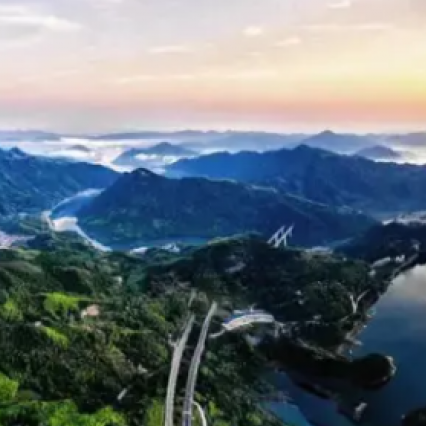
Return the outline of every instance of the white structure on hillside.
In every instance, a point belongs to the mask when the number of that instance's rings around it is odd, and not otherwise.
[[[270,314],[264,311],[260,310],[253,310],[249,310],[243,311],[237,313],[233,315],[229,318],[224,321],[222,325],[225,330],[228,331],[234,330],[254,324],[270,324],[275,322],[274,317]]]
[[[288,238],[293,236],[294,225],[290,226],[287,230],[285,225],[284,225],[269,239],[268,244],[276,248],[280,247],[282,245],[287,246],[288,244]]]

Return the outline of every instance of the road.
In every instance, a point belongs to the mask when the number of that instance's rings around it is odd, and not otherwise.
[[[191,426],[192,422],[192,412],[193,408],[195,387],[202,355],[204,350],[209,327],[212,319],[217,309],[217,303],[213,302],[203,324],[198,342],[191,363],[189,371],[185,393],[182,418],[182,426]]]
[[[194,405],[197,407],[200,417],[202,425],[203,426],[208,426],[207,424],[207,420],[203,409],[202,409],[201,405],[194,401]]]
[[[177,379],[179,372],[182,356],[195,320],[195,316],[192,314],[187,323],[181,338],[174,348],[174,350],[169,377],[167,393],[165,407],[165,426],[173,426],[174,406],[174,402]]]

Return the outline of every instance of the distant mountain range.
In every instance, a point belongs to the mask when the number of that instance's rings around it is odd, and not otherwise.
[[[112,170],[99,166],[83,163],[78,163],[31,156],[16,148],[8,151],[0,150],[0,215],[7,215],[25,212],[36,212],[44,209],[48,209],[65,198],[88,188],[103,188],[114,182],[118,175]]]
[[[328,130],[304,139],[301,144],[311,147],[330,151],[343,154],[351,154],[360,150],[369,148],[375,144],[375,141],[371,137],[361,136],[350,134],[338,134]]]
[[[375,145],[361,150],[355,153],[354,155],[368,159],[373,160],[385,160],[389,161],[402,159],[403,157],[400,153],[388,147],[381,145]]]
[[[182,146],[173,144],[167,142],[163,142],[147,148],[132,148],[124,152],[114,160],[113,164],[119,166],[142,167],[142,166],[150,168],[151,163],[155,163],[155,166],[162,165],[167,162],[170,158],[174,159],[178,159],[190,157],[197,155],[195,151],[189,149]]]
[[[249,232],[257,232],[269,236],[284,224],[294,224],[297,230],[294,235],[294,243],[305,245],[316,245],[347,238],[364,230],[375,222],[371,218],[351,211],[334,209],[303,199],[283,194],[273,189],[232,182],[207,180],[198,178],[178,179],[168,179],[143,169],[139,169],[129,174],[125,174],[78,213],[80,226],[91,236],[108,245],[124,244],[138,240],[143,241],[170,238],[207,238],[220,237]]]
[[[167,176],[200,176],[215,179],[230,179],[243,182],[260,184],[318,202],[334,206],[349,206],[373,214],[391,214],[407,211],[422,210],[426,208],[426,167],[406,164],[378,163],[354,156],[344,156],[302,145],[292,150],[285,149],[263,153],[245,152],[234,154],[220,153],[179,161],[167,167]]]
[[[58,141],[62,137],[58,134],[54,133],[35,130],[0,130],[0,141],[5,141],[9,142],[20,141],[24,140],[27,141]]]
[[[331,131],[325,131],[316,135],[312,136],[304,134],[284,134],[264,132],[237,132],[233,131],[225,132],[208,132],[184,131],[182,132],[163,133],[149,132],[104,135],[97,138],[108,140],[144,139],[151,138],[156,139],[161,138],[178,141],[186,147],[198,151],[201,149],[207,149],[224,150],[232,152],[236,152],[242,150],[264,151],[286,147],[290,148],[295,147],[300,144],[304,144],[312,147],[324,149],[339,153],[353,153],[359,150],[375,145],[376,142],[373,136],[361,136],[350,134],[338,134]]]

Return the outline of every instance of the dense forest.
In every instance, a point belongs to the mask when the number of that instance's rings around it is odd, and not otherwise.
[[[114,183],[78,212],[79,224],[89,235],[107,246],[111,246],[165,239],[197,238],[204,239],[234,235],[240,233],[257,232],[268,238],[284,224],[293,225],[304,232],[294,232],[293,244],[305,246],[322,245],[338,240],[343,240],[357,235],[376,223],[372,218],[350,209],[338,209],[302,198],[280,193],[276,190],[259,186],[229,181],[215,181],[201,178],[169,179],[143,169],[139,169],[123,175]]]
[[[371,161],[360,157],[348,155],[339,155],[329,151],[335,141],[336,147],[342,147],[341,135],[323,133],[320,139],[324,136],[326,140],[317,146],[327,147],[327,151],[309,146],[315,137],[294,149],[283,149],[258,153],[246,151],[233,154],[227,152],[215,153],[191,159],[180,160],[167,167],[167,173],[171,176],[199,176],[215,179],[228,179],[272,187],[289,194],[294,194],[316,202],[334,206],[351,207],[373,215],[385,213],[390,216],[400,212],[425,210],[426,202],[424,187],[426,182],[424,166]]]
[[[172,351],[169,342],[178,338],[189,314],[188,303],[195,291],[191,310],[197,315],[196,330],[200,326],[212,300],[216,300],[221,307],[210,331],[218,331],[222,320],[236,308],[244,308],[254,303],[274,314],[280,321],[304,321],[320,314],[324,321],[314,329],[302,326],[297,332],[314,342],[333,345],[345,331],[344,327],[329,327],[335,320],[351,312],[347,291],[358,293],[368,288],[379,292],[382,284],[369,277],[367,264],[328,255],[320,255],[294,250],[274,250],[256,237],[213,241],[204,247],[188,249],[177,255],[160,250],[151,250],[144,257],[115,253],[102,254],[94,251],[75,237],[40,234],[28,247],[0,251],[0,382],[0,425],[5,426],[17,425],[131,425],[158,426],[161,422]],[[259,409],[256,396],[270,386],[261,379],[266,360],[237,333],[208,342],[197,386],[196,400],[205,408],[211,424],[218,426],[247,426],[274,425],[275,420]],[[183,391],[189,362],[183,362],[178,385],[178,407]],[[334,341],[322,341],[320,329],[325,328]],[[195,346],[198,333],[194,329],[188,347]],[[124,399],[117,398],[123,390],[128,390]],[[190,360],[191,350],[183,356]],[[297,295],[303,293],[303,304]]]
[[[8,151],[0,149],[0,216],[9,216],[25,212],[38,212],[42,209],[50,209],[65,198],[73,195],[77,192],[90,188],[103,188],[113,183],[119,175],[108,168],[96,165],[31,156],[16,148],[15,148]]]

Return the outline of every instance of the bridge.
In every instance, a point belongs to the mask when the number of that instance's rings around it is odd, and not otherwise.
[[[288,244],[288,238],[293,236],[294,226],[294,224],[287,229],[286,230],[286,226],[282,226],[268,241],[268,244],[276,248],[279,248],[283,244],[286,248]]]
[[[175,345],[174,350],[169,377],[166,399],[165,408],[165,415],[164,426],[173,426],[174,407],[174,403],[176,388],[177,379],[183,354],[185,348],[190,334],[195,321],[195,316],[192,314],[187,323],[183,333],[179,342]]]
[[[213,302],[209,311],[204,321],[199,338],[191,363],[188,376],[184,399],[182,419],[182,426],[192,426],[192,416],[194,401],[194,395],[197,378],[202,355],[204,351],[206,338],[207,338],[208,330],[212,319],[217,309],[217,303]]]
[[[182,426],[192,426],[193,408],[195,406],[199,413],[203,426],[207,426],[207,420],[201,406],[194,400],[194,396],[197,379],[202,356],[205,348],[205,344],[208,334],[209,327],[218,307],[217,303],[213,302],[204,320],[199,337],[191,362],[188,374],[184,398],[182,416]],[[174,412],[174,407],[177,379],[182,358],[187,342],[195,321],[195,316],[192,314],[186,325],[183,333],[180,339],[174,346],[174,350],[169,377],[165,407],[165,417],[164,426],[173,426]],[[255,323],[266,324],[275,324],[275,318],[270,314],[261,310],[257,310],[251,309],[236,312],[222,323],[222,329],[218,335]],[[188,306],[189,308],[195,296],[192,292]]]
[[[226,331],[230,331],[238,329],[255,323],[258,324],[270,324],[275,322],[275,318],[270,314],[264,311],[260,310],[247,310],[236,313],[224,321],[222,325]]]

